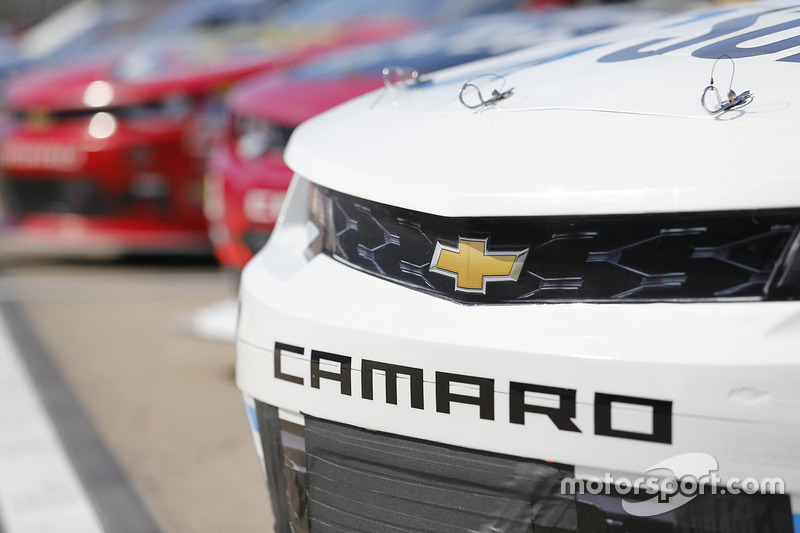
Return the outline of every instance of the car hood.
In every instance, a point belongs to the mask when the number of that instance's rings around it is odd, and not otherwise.
[[[276,124],[292,127],[334,106],[383,85],[380,76],[369,76],[359,75],[337,78],[315,79],[299,79],[288,76],[284,73],[275,73],[244,84],[233,91],[228,100],[228,105],[234,113],[244,116],[258,117]]]
[[[108,60],[83,64],[72,68],[59,67],[37,70],[24,73],[13,79],[8,88],[7,97],[7,103],[13,110],[32,110],[79,109],[85,107],[83,100],[88,85],[96,80],[107,79],[110,74],[111,64]]]
[[[699,11],[647,24],[560,42],[436,73],[422,86],[378,90],[311,120],[296,131],[287,148],[286,161],[294,171],[327,187],[380,202],[447,216],[495,216],[560,215],[695,211],[786,207],[800,205],[800,181],[795,178],[793,151],[798,113],[791,81],[799,76],[800,37],[787,37],[786,31],[800,26],[800,17],[793,2],[771,1],[734,8]],[[712,116],[701,107],[700,99],[716,62],[716,86],[725,94],[735,64],[734,91],[752,90],[757,98],[747,107]],[[461,88],[468,82],[481,88],[484,96],[513,89],[511,96],[492,105],[469,108],[460,101]],[[469,86],[462,96],[467,104],[478,104],[477,93]]]
[[[114,98],[107,106],[114,107],[150,101],[176,95],[192,94],[215,89],[225,90],[235,81],[257,72],[288,66],[341,45],[392,37],[409,30],[412,24],[406,20],[354,20],[343,24],[292,28],[272,28],[257,26],[233,28],[222,33],[197,31],[156,40],[121,56],[114,56],[26,74],[12,83],[8,95],[9,105],[15,109],[73,110],[86,108],[83,97],[91,83],[102,80],[112,88]]]

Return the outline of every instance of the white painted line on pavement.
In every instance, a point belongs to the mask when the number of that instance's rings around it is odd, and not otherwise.
[[[238,312],[238,300],[233,297],[199,309],[181,322],[180,327],[188,333],[204,339],[217,341],[232,345],[235,344]]]
[[[0,316],[0,517],[3,533],[102,533],[104,529],[75,471],[69,461],[64,448],[14,344],[5,321]]]
[[[212,298],[219,297],[221,287],[225,287],[223,274],[219,272],[198,273],[164,274],[160,273],[111,275],[107,274],[60,276],[16,276],[0,278],[0,302],[11,301],[53,302],[70,301],[93,301],[159,299],[204,298]],[[230,283],[230,291],[234,292],[234,284]]]

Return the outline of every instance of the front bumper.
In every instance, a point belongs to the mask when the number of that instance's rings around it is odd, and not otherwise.
[[[155,220],[144,220],[133,217],[112,217],[96,218],[67,214],[42,214],[6,221],[0,239],[0,250],[15,253],[42,255],[57,255],[70,254],[103,256],[126,253],[145,254],[173,254],[178,253],[205,256],[212,252],[204,226],[189,229],[185,225]]]
[[[202,193],[199,162],[185,150],[182,127],[168,122],[133,124],[120,123],[113,135],[106,139],[90,138],[86,121],[76,120],[53,125],[41,131],[22,125],[1,141],[0,158],[7,223],[10,229],[2,245],[8,248],[38,251],[112,251],[209,253],[210,249],[202,206]]]
[[[300,425],[311,418],[420,441],[528,461],[567,465],[579,472],[643,473],[666,458],[700,452],[716,458],[719,478],[783,478],[787,493],[800,494],[800,397],[796,388],[800,367],[796,356],[800,338],[800,304],[788,302],[609,304],[557,304],[514,306],[465,306],[437,298],[364,274],[322,255],[307,259],[303,191],[295,191],[271,240],[243,272],[237,354],[237,383],[247,396],[280,410]],[[800,512],[800,501],[793,501],[795,512]]]

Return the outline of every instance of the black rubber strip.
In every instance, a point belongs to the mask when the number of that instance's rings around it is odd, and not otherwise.
[[[104,528],[107,533],[157,533],[161,531],[151,514],[129,482],[126,476],[59,371],[47,349],[36,334],[19,305],[12,301],[0,302],[0,310],[49,415],[52,420],[69,458],[78,474]]]
[[[275,533],[291,533],[290,523],[291,519],[289,504],[287,498],[287,490],[284,469],[284,458],[281,438],[280,422],[278,409],[256,400],[256,412],[267,474],[267,482],[275,524]]]

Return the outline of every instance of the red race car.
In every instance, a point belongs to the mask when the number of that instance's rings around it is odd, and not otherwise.
[[[228,20],[177,36],[155,37],[125,54],[25,75],[12,83],[6,101],[16,121],[15,128],[0,142],[0,167],[5,202],[11,228],[6,243],[65,251],[139,251],[200,252],[209,250],[207,230],[202,211],[202,175],[209,146],[223,130],[222,95],[234,83],[257,72],[291,66],[338,46],[396,37],[425,22],[513,1],[415,0],[376,3],[371,0],[306,0],[266,12],[266,16],[232,24]]]
[[[283,150],[294,128],[305,120],[338,104],[382,86],[400,81],[401,86],[410,83],[399,79],[412,72],[425,73],[563,37],[599,30],[653,14],[626,5],[556,10],[520,12],[472,17],[390,41],[339,50],[294,69],[255,77],[236,88],[226,100],[233,118],[229,134],[211,153],[206,180],[206,214],[217,259],[225,266],[240,270],[258,249],[264,245],[277,219],[292,172],[283,162]],[[403,67],[384,70],[388,66]]]

